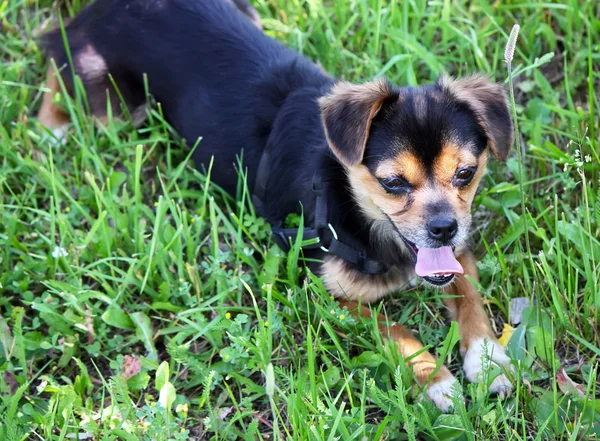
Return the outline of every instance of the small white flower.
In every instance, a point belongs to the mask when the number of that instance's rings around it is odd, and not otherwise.
[[[52,253],[52,257],[53,257],[56,259],[60,257],[67,257],[68,255],[68,253],[63,247],[57,246],[56,245]]]

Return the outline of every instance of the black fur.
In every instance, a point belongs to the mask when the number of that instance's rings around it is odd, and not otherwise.
[[[66,28],[76,72],[78,55],[90,44],[103,59],[124,97],[130,111],[145,101],[142,75],[147,74],[151,93],[161,105],[170,124],[192,145],[202,136],[193,158],[199,168],[205,167],[214,155],[212,181],[233,194],[237,187],[236,158],[243,153],[244,166],[248,169],[249,187],[253,188],[261,155],[267,146],[271,151],[270,171],[264,203],[264,216],[272,222],[282,220],[291,212],[299,212],[302,205],[308,225],[313,221],[315,200],[312,190],[313,174],[318,170],[324,178],[329,208],[329,218],[346,242],[391,265],[407,264],[393,243],[372,241],[369,220],[361,213],[350,191],[345,169],[328,147],[322,125],[318,99],[330,92],[335,81],[309,60],[265,35],[227,0],[98,0],[80,13]],[[426,167],[430,167],[450,130],[464,140],[473,141],[479,154],[486,146],[486,135],[467,104],[454,100],[437,85],[414,89],[394,89],[393,98],[384,102],[370,129],[363,161],[371,169],[381,160],[395,154],[400,145],[415,150]],[[59,68],[68,62],[60,32],[56,30],[45,37],[47,51],[55,58]],[[89,100],[100,104],[110,83],[107,78],[90,80],[82,73]],[[418,94],[424,94],[429,101],[428,90],[442,96],[442,103],[431,103],[425,119],[416,117],[412,100]],[[65,79],[72,89],[71,66],[62,70]],[[352,115],[359,123],[362,115]]]
[[[229,2],[222,0],[99,0],[83,10],[67,27],[67,36],[76,69],[78,53],[89,44],[103,57],[122,94],[133,97],[130,110],[144,100],[143,75],[147,74],[151,93],[161,105],[170,124],[192,145],[202,136],[202,140],[195,152],[194,160],[199,167],[207,165],[214,154],[213,181],[234,194],[238,178],[233,165],[243,149],[244,164],[248,169],[251,189],[262,151],[272,137],[282,137],[280,131],[289,132],[285,144],[278,144],[276,149],[284,149],[291,164],[299,165],[317,159],[304,150],[306,130],[301,113],[312,122],[315,116],[303,108],[310,93],[316,98],[330,87],[332,80],[310,61],[263,34]],[[45,37],[46,46],[60,68],[67,60],[60,32],[56,31]],[[317,114],[316,126],[317,136],[321,133],[318,110],[315,106],[311,111]],[[281,112],[295,116],[282,121]],[[63,72],[70,73],[69,66]],[[285,188],[294,185],[290,181]]]

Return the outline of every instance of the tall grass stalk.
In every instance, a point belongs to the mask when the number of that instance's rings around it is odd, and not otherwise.
[[[506,46],[504,56],[507,66],[510,96],[510,102],[514,129],[519,171],[519,179],[521,202],[521,208],[524,224],[524,232],[527,252],[530,260],[532,271],[535,272],[535,269],[530,245],[528,227],[528,213],[526,209],[526,195],[524,185],[523,156],[521,148],[521,142],[517,116],[512,73],[512,62],[514,55],[517,41],[520,28],[520,24],[515,24],[512,29]]]

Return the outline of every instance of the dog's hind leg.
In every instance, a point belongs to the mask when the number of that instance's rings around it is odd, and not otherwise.
[[[131,76],[127,75],[116,67],[111,70],[105,59],[94,47],[91,42],[82,39],[75,34],[71,39],[71,50],[75,74],[79,76],[85,90],[88,105],[95,122],[101,125],[107,125],[109,105],[114,120],[130,119],[134,127],[140,127],[147,115],[145,93],[141,81],[132,81]],[[52,130],[55,135],[63,135],[64,128],[70,121],[69,117],[55,102],[56,94],[61,92],[60,82],[62,78],[67,93],[72,95],[75,87],[75,83],[71,67],[68,63],[62,40],[58,40],[55,31],[50,34],[53,39],[53,43],[49,45],[49,54],[56,62],[57,69],[54,68],[55,64],[51,62],[48,71],[46,83],[46,88],[38,114],[38,118],[41,124]],[[113,75],[118,91],[110,79],[109,74]]]
[[[63,137],[64,128],[70,121],[69,117],[55,102],[55,95],[61,91],[59,77],[61,75],[68,92],[72,95],[74,88],[73,72],[80,77],[85,90],[90,110],[96,122],[105,126],[109,120],[107,112],[109,105],[113,118],[117,120],[130,117],[134,127],[141,127],[147,116],[146,92],[141,78],[137,78],[117,63],[110,63],[96,48],[93,41],[88,38],[84,24],[76,21],[76,28],[73,32],[70,25],[66,25],[67,34],[73,63],[70,67],[60,29],[51,30],[43,39],[46,53],[56,60],[60,73],[50,66],[47,73],[46,88],[38,114],[38,118],[41,124],[53,131],[58,138]],[[246,0],[222,0],[229,2],[248,18],[255,26],[262,30],[262,25],[257,10]],[[112,75],[113,81],[108,75]]]
[[[262,23],[259,15],[256,9],[246,0],[227,0],[235,5],[237,9],[241,11],[258,29],[262,30]]]
[[[57,95],[61,93],[61,88],[59,78],[60,73],[56,72],[52,64],[48,68],[46,76],[45,90],[42,97],[42,103],[38,112],[38,119],[42,125],[51,130],[57,140],[61,141],[64,137],[64,127],[70,123],[70,118],[55,101]]]
[[[426,386],[428,396],[435,405],[446,413],[452,405],[451,397],[452,393],[452,386],[457,381],[447,368],[442,364],[437,372],[435,372],[437,360],[431,353],[423,350],[423,346],[414,336],[409,329],[397,323],[390,324],[383,315],[379,313],[378,320],[378,327],[382,337],[390,339],[398,344],[398,348],[403,358],[407,359],[407,364],[412,367],[417,381],[421,386]],[[355,301],[339,300],[340,307],[347,307],[348,311],[355,316],[372,317],[371,310],[365,306],[359,306]],[[430,380],[430,376],[435,373]]]

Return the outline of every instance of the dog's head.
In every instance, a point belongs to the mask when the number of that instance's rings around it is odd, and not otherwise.
[[[503,88],[480,75],[454,80],[443,75],[435,84],[414,88],[395,88],[384,80],[358,85],[340,83],[320,101],[323,124],[330,148],[346,170],[354,197],[361,209],[373,222],[374,227],[393,232],[394,238],[416,262],[416,272],[432,285],[445,286],[451,282],[455,274],[463,270],[453,255],[465,246],[471,223],[470,209],[479,182],[484,174],[489,150],[499,159],[506,160],[513,138],[513,129]]]

